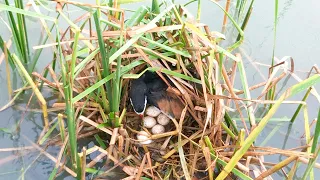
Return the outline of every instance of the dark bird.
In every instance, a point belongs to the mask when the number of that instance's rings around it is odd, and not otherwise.
[[[134,110],[142,118],[147,104],[153,105],[161,110],[166,115],[171,118],[179,119],[182,111],[184,107],[178,98],[173,94],[167,91],[168,86],[166,84],[157,74],[148,71],[143,74],[139,79],[132,80],[129,95],[130,100]]]

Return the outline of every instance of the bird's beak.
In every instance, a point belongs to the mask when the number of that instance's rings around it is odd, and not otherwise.
[[[144,118],[144,114],[139,114],[139,116],[142,120]]]

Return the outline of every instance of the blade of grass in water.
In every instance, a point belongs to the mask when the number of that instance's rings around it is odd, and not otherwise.
[[[255,129],[253,129],[243,144],[243,145],[234,155],[229,162],[225,167],[223,171],[218,175],[217,180],[221,180],[226,178],[226,177],[234,168],[236,164],[252,144],[261,132],[268,122],[270,118],[274,115],[276,111],[284,100],[306,89],[319,82],[320,82],[320,75],[315,75],[293,86],[286,91],[277,101],[272,107],[266,115],[260,122]]]
[[[7,9],[9,8],[4,8],[4,10],[7,10],[9,23],[10,25],[11,30],[13,37],[15,48],[17,52],[18,57],[26,64],[27,63],[25,57],[21,40],[21,38],[18,26],[19,25],[16,21],[12,12]],[[10,8],[8,0],[5,0],[6,5]],[[0,11],[1,9],[2,3],[1,5],[0,3]],[[15,8],[18,9],[20,8]]]
[[[68,65],[66,66],[63,64],[66,62],[63,55],[60,42],[60,37],[59,28],[57,24],[56,28],[56,31],[58,47],[59,58],[60,62],[60,67],[62,76],[63,84],[63,89],[65,97],[66,109],[68,129],[69,140],[71,151],[71,158],[72,162],[75,166],[75,168],[77,171],[77,177],[81,177],[81,169],[79,157],[77,151],[77,147],[76,128],[76,124],[74,114],[74,106],[72,100],[73,100],[72,96],[72,92],[73,92],[70,80],[70,74],[66,73],[71,71],[68,69]]]
[[[244,94],[246,99],[251,99],[251,96],[250,91],[248,85],[246,74],[246,73],[241,56],[237,56],[239,57],[238,66],[240,74],[240,78],[242,83],[243,91],[244,89]],[[253,107],[251,106],[251,102],[247,101],[245,102],[248,108],[246,108],[248,116],[249,116],[250,123],[251,127],[255,127],[256,125],[256,121],[255,119]]]
[[[35,52],[31,62],[32,62],[32,66],[31,64],[30,68],[29,72],[32,72],[34,69],[42,52],[43,48],[39,48],[41,49],[37,49]],[[43,41],[42,39],[41,44],[45,44],[49,38],[51,34],[52,30],[53,31],[55,24],[56,23],[53,23],[47,33],[43,39],[43,37],[42,35]],[[59,12],[56,17],[57,22],[60,16]],[[64,8],[66,4],[65,3],[62,7],[62,11],[63,9]],[[46,73],[44,74],[47,74],[47,70]],[[46,76],[47,75],[43,76],[46,77]]]
[[[100,146],[101,148],[106,149],[107,147],[101,138],[98,134],[95,134],[94,136],[96,140]]]
[[[0,4],[0,11],[3,11],[1,10],[12,12],[21,14],[32,17],[38,18],[42,18],[49,21],[55,22],[56,20],[55,18],[41,14],[40,14],[33,12],[24,10],[10,6],[4,4]]]
[[[226,11],[220,4],[213,0],[209,0],[218,6],[222,11],[223,9],[223,11],[228,17],[236,28],[241,36],[243,36],[244,33],[240,27],[228,12],[226,12]]]
[[[103,77],[105,78],[109,76],[110,74],[108,59],[106,49],[104,43],[103,36],[102,38],[102,33],[100,27],[100,22],[98,16],[98,11],[97,11],[93,14],[96,28],[97,34],[100,50],[101,55],[102,59],[103,71]],[[110,106],[111,107],[113,107],[112,103],[113,103],[112,99],[112,95],[111,82],[107,81],[106,84],[107,95]]]
[[[100,50],[99,46],[98,48],[89,54],[86,58],[76,65],[75,70],[74,69],[75,73],[74,77],[77,77],[80,72],[86,67],[87,63],[91,61],[100,51]]]
[[[242,24],[241,29],[244,31],[251,15],[253,8],[253,6],[254,0],[252,0],[249,7],[244,20]],[[237,38],[237,41],[239,41],[241,37],[240,33]]]
[[[198,0],[197,9],[197,17],[196,20],[197,18],[197,22],[200,22],[201,18],[201,0]]]
[[[301,179],[306,180],[308,176],[309,176],[312,169],[314,165],[315,164],[320,152],[320,145],[315,153],[315,157],[314,158],[309,160],[308,166],[305,172],[304,173],[303,178]]]
[[[78,30],[74,30],[76,31],[75,33],[73,46],[72,50],[73,49],[71,62],[70,73],[70,82],[72,87],[73,87],[75,75],[75,69],[77,57],[77,48],[79,37],[80,31]],[[72,95],[71,98],[73,97]]]
[[[320,109],[319,107],[317,121],[315,129],[315,132],[312,145],[311,152],[314,153],[315,153],[316,149],[318,145],[318,141],[320,133]]]
[[[274,16],[274,28],[273,43],[272,58],[271,67],[274,66],[274,58],[275,54],[276,40],[277,29],[278,17],[278,0],[275,0],[275,6],[274,11],[275,9]],[[268,91],[268,94],[267,99],[270,100],[274,100],[275,93],[276,89],[276,85]],[[272,108],[272,104],[271,103],[269,107]],[[272,73],[272,69],[273,70],[272,68],[270,73]]]
[[[159,14],[160,13],[160,9],[158,0],[152,0],[152,4],[151,11],[152,13]]]
[[[46,101],[43,96],[40,92],[38,88],[35,84],[25,68],[21,62],[15,54],[12,55],[14,62],[18,68],[22,73],[23,77],[20,78],[25,78],[26,80],[32,88],[32,89],[39,101],[40,101],[43,113],[44,123],[45,128],[48,128],[49,126],[48,118],[47,105]]]
[[[212,158],[213,159],[215,159],[220,165],[225,166],[227,165],[227,163],[218,157],[217,156],[213,147],[212,143],[211,143],[209,138],[208,136],[204,136],[204,140],[207,146],[208,147],[209,147]],[[249,177],[237,169],[235,168],[233,168],[232,171],[235,175],[244,180],[251,180],[253,179]]]
[[[123,4],[134,3],[146,1],[148,0],[118,0],[117,3],[118,4]]]
[[[12,69],[14,69],[14,64],[12,58],[11,53],[5,46],[4,48],[5,44],[5,43],[3,39],[2,40],[2,36],[0,36],[0,47],[4,53],[6,50],[8,57],[7,55],[9,63]]]
[[[119,119],[119,113],[121,90],[121,53],[116,56],[115,56],[117,60],[116,73],[113,83],[113,93],[114,101],[113,106],[114,104],[113,111],[116,114],[113,114],[111,116],[113,120],[112,122],[115,127],[119,127],[120,126]],[[123,27],[124,23],[121,23],[122,26],[121,26],[119,42],[119,47],[123,48],[122,47],[123,41],[123,34],[124,36]],[[117,50],[116,48],[114,49]],[[119,51],[115,51],[117,52]]]
[[[26,24],[25,21],[25,16],[23,14],[19,14],[18,12],[17,17],[17,22],[18,24],[21,47],[23,49],[21,49],[24,56],[24,60],[26,64],[27,63],[29,62],[29,47]],[[23,4],[22,0],[15,0],[15,6],[18,8],[23,10]]]
[[[293,116],[290,121],[292,124],[294,122],[300,111],[303,105],[304,104],[299,104],[299,105]],[[310,93],[312,89],[310,88],[309,88],[302,100],[304,102],[305,102]]]
[[[44,136],[40,139],[39,144],[42,145],[49,137],[55,129],[58,124],[58,121],[52,126],[51,127]]]
[[[125,23],[125,27],[131,27],[140,23],[142,19],[143,19],[147,12],[147,8],[144,6],[140,7],[139,8]]]
[[[58,116],[58,120],[60,133],[61,141],[64,142],[65,140],[65,133],[66,135],[65,131],[65,127],[63,119],[63,114],[59,113]]]
[[[3,50],[3,52],[5,56],[5,62],[6,70],[7,86],[9,98],[9,101],[12,97],[13,92],[11,84],[11,77],[10,73],[11,74],[10,70],[9,55],[8,51],[7,46],[4,42],[3,45],[4,52]]]

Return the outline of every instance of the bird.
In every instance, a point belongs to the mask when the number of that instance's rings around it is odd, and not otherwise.
[[[184,106],[175,94],[171,93],[167,91],[168,87],[166,83],[154,72],[146,71],[142,76],[137,79],[131,80],[131,86],[129,92],[129,98],[134,111],[142,118],[147,105],[148,104],[157,107],[159,110],[170,118],[180,119],[181,113],[184,108]]]

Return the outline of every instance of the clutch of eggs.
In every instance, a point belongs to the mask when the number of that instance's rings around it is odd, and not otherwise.
[[[165,130],[164,126],[168,124],[169,124],[170,120],[165,114],[161,113],[161,112],[157,107],[153,106],[149,106],[146,110],[146,115],[148,115],[143,118],[144,127],[148,128],[152,128],[151,130],[152,134],[160,134],[165,132]]]
[[[165,114],[161,113],[161,112],[157,107],[153,106],[149,106],[146,110],[146,115],[148,115],[143,118],[143,126],[146,128],[151,129],[152,134],[160,134],[165,132],[165,125],[169,124],[170,120]],[[144,131],[140,131],[137,135],[137,138],[140,144],[145,145],[149,144],[153,142],[152,140],[148,138],[148,133]]]

